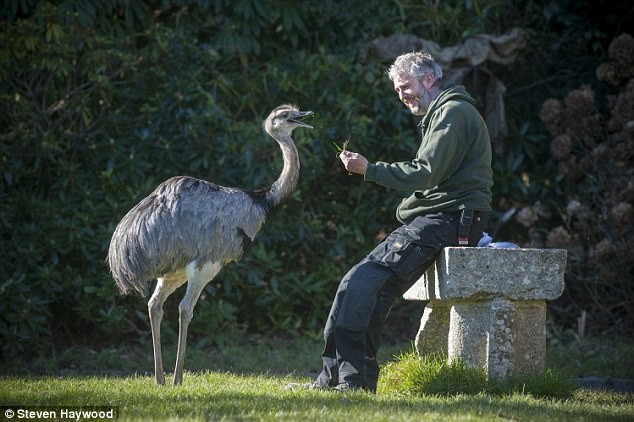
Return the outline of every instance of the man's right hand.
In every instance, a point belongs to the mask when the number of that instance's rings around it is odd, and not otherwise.
[[[364,175],[367,171],[368,161],[365,157],[357,153],[349,151],[344,151],[340,153],[339,157],[348,172],[353,173]]]

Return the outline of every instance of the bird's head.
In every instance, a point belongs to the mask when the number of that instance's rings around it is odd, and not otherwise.
[[[301,111],[295,106],[289,104],[285,104],[275,108],[269,115],[262,125],[268,134],[276,138],[276,135],[289,136],[293,130],[298,127],[305,127],[310,129],[314,128],[310,125],[304,123],[301,119],[307,116],[315,114],[311,111]]]

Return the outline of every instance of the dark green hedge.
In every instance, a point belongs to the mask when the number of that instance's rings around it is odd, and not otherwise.
[[[224,341],[246,330],[260,333],[319,331],[339,279],[371,246],[382,233],[394,227],[393,211],[402,194],[367,184],[341,170],[333,144],[351,136],[350,149],[364,152],[370,159],[407,160],[419,142],[414,119],[400,106],[383,71],[390,64],[373,58],[367,47],[374,37],[408,31],[449,44],[472,32],[503,32],[527,18],[509,8],[512,2],[458,2],[454,5],[429,5],[415,1],[287,2],[249,0],[215,1],[59,1],[11,0],[2,7],[0,27],[0,221],[2,260],[0,267],[0,335],[3,355],[42,353],[67,344],[84,341],[109,344],[149,335],[145,299],[119,296],[104,263],[110,235],[122,215],[163,180],[178,174],[194,175],[223,185],[255,188],[272,183],[282,167],[277,147],[259,125],[273,107],[288,101],[315,112],[313,131],[297,130],[294,135],[301,155],[302,167],[298,189],[267,221],[252,250],[241,262],[227,267],[206,289],[197,306],[190,336],[199,343]],[[538,188],[508,191],[509,184],[520,186],[518,159],[495,163],[504,183],[496,182],[496,201],[534,193]],[[167,337],[175,331],[180,290],[168,301],[164,325]],[[520,156],[533,144],[517,131],[511,153]],[[360,54],[371,58],[361,64]]]

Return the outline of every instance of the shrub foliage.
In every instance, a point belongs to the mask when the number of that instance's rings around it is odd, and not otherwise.
[[[614,89],[603,98],[598,98],[594,89],[588,84],[568,92],[563,99],[551,98],[543,103],[539,115],[552,137],[548,150],[558,165],[558,195],[556,201],[547,202],[539,201],[521,208],[516,219],[527,228],[530,246],[564,248],[568,250],[567,287],[565,294],[558,304],[557,312],[567,319],[579,317],[578,333],[597,332],[597,328],[613,333],[624,334],[634,328],[634,188],[634,55],[634,38],[628,34],[621,34],[610,43],[608,60],[597,67],[597,78],[609,83]],[[577,323],[573,320],[568,322],[573,326]]]
[[[295,132],[302,165],[298,190],[268,219],[251,252],[239,263],[228,267],[206,289],[197,306],[190,330],[199,343],[224,341],[245,331],[298,333],[319,331],[339,278],[394,224],[393,210],[403,194],[367,185],[340,169],[334,145],[350,136],[350,149],[365,152],[371,160],[407,160],[419,141],[415,120],[404,112],[383,72],[389,63],[371,59],[371,40],[402,31],[450,45],[469,33],[503,33],[511,27],[545,21],[541,9],[523,16],[508,1],[459,1],[454,5],[412,1],[290,2],[244,0],[194,1],[9,0],[0,8],[0,246],[0,334],[3,355],[43,353],[73,342],[109,343],[149,336],[144,298],[119,296],[103,262],[115,223],[137,202],[168,177],[184,173],[224,185],[256,188],[272,183],[282,167],[277,147],[261,130],[260,123],[273,107],[289,101],[316,113],[312,123],[316,130]],[[509,139],[509,157],[496,162],[496,209],[542,191],[560,202],[562,198],[540,184],[526,188],[517,172],[534,170],[523,158],[545,153],[518,129]],[[165,336],[175,331],[176,306],[182,294],[176,293],[166,305]],[[561,26],[558,14],[545,19]],[[524,117],[508,120],[519,128]],[[580,47],[600,37],[578,41]],[[548,169],[557,171],[554,159]]]

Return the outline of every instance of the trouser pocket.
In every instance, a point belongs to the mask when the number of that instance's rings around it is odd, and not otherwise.
[[[368,259],[389,267],[398,276],[404,280],[420,277],[434,259],[445,244],[443,237],[457,225],[457,214],[440,213],[432,215],[418,217],[409,224],[399,227],[388,236],[369,254]]]
[[[387,238],[372,251],[369,257],[370,260],[381,263],[389,267],[401,278],[405,278],[410,274],[418,272],[424,262],[424,256],[420,245],[413,243],[412,239],[405,236],[396,234]]]

